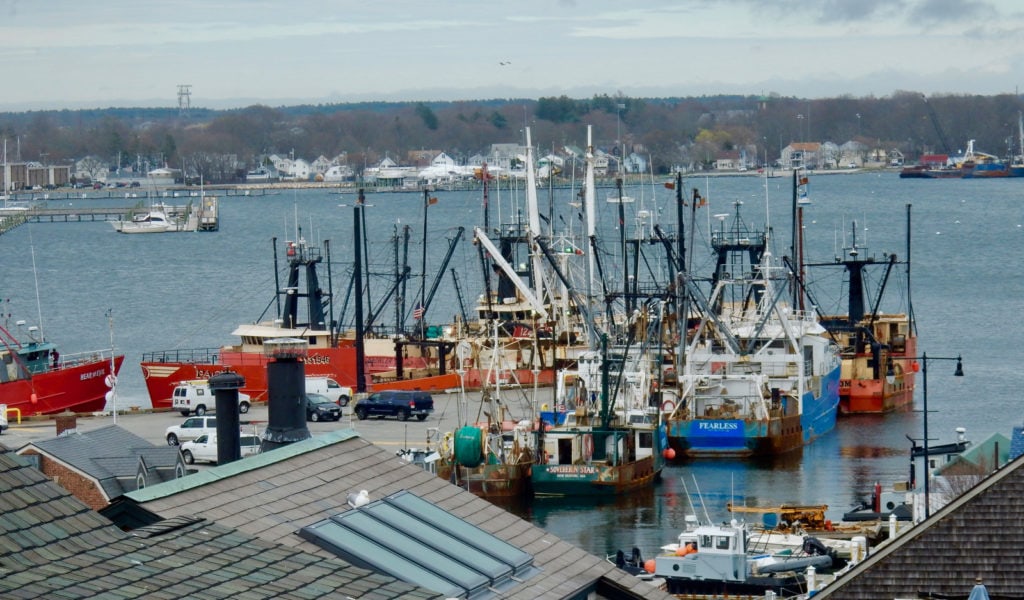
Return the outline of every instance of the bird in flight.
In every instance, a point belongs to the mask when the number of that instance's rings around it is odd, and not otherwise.
[[[502,61],[498,63],[500,64],[498,65],[505,66],[511,64],[511,62],[509,61]]]

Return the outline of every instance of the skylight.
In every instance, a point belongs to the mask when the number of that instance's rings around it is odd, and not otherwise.
[[[356,509],[350,510],[301,529],[299,535],[349,562],[452,597],[481,599],[509,589],[539,572],[533,565],[533,557],[520,549],[420,498],[411,492],[402,491]]]

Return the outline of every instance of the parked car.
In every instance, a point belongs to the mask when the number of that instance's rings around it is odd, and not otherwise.
[[[382,391],[370,395],[357,401],[354,408],[354,412],[358,419],[362,420],[372,416],[382,417],[395,416],[404,421],[414,416],[421,421],[425,420],[429,414],[433,412],[433,399],[429,393],[417,391]]]
[[[218,458],[217,439],[217,433],[203,435],[192,441],[181,443],[181,453],[186,464],[193,464],[197,462],[207,462],[216,463]],[[259,453],[261,445],[260,437],[253,435],[240,435],[240,453],[242,458]]]
[[[320,394],[308,393],[305,399],[306,420],[315,422],[329,420],[338,421],[341,417],[341,409],[338,404],[326,396]]]
[[[165,437],[169,446],[177,446],[182,442],[194,440],[203,435],[216,434],[216,416],[196,416],[188,418],[180,425],[171,426],[166,429]]]

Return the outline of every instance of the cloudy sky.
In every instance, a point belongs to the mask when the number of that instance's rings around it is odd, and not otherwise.
[[[126,106],[178,106],[178,85],[191,84],[191,105],[210,108],[374,100],[445,100],[565,95],[578,98],[621,93],[631,97],[774,93],[795,97],[887,96],[896,91],[984,94],[1014,93],[1024,80],[1024,3],[1019,0],[634,0],[508,0],[504,1],[348,0],[101,0],[0,0],[0,110]]]

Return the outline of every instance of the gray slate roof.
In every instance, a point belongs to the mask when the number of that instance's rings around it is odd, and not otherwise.
[[[894,542],[880,547],[867,559],[838,581],[825,588],[815,596],[815,600],[867,600],[923,597],[927,594],[966,597],[974,585],[976,576],[982,578],[991,598],[1020,597],[1024,576],[1024,507],[1024,456],[1005,465],[955,500],[932,514],[930,518],[902,534]]]
[[[255,538],[222,525],[191,517],[173,518],[126,534],[52,482],[23,458],[4,451],[0,455],[0,572],[0,597],[5,599],[102,598],[135,599],[265,599],[310,600],[317,598],[440,598],[437,594],[342,562]]]
[[[110,425],[87,432],[76,432],[33,442],[22,449],[35,448],[42,453],[50,456],[97,480],[110,500],[135,489],[135,478],[141,467],[153,483],[173,479],[175,475],[174,469],[179,455],[177,447],[157,446],[117,425]]]
[[[350,509],[345,502],[349,493],[366,489],[372,501],[404,489],[531,554],[542,573],[497,597],[525,599],[559,599],[583,597],[593,591],[597,598],[668,598],[672,597],[620,570],[601,557],[594,556],[476,496],[416,467],[363,439],[353,430],[340,430],[183,478],[127,494],[127,498],[139,502],[145,509],[165,517],[199,514],[250,535],[327,558],[334,555],[299,536],[298,530]]]

